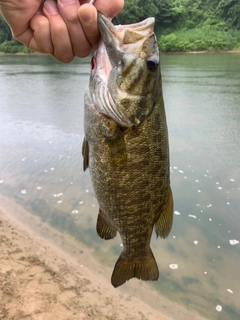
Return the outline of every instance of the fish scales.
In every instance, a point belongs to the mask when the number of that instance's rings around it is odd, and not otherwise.
[[[170,185],[169,166],[168,134],[163,100],[158,48],[153,30],[154,19],[150,18],[136,24],[124,26],[115,26],[99,12],[98,21],[102,39],[98,50],[94,53],[89,85],[85,95],[85,110],[84,123],[85,137],[83,145],[84,170],[89,169],[96,197],[100,207],[97,222],[97,232],[102,239],[111,239],[119,232],[123,245],[123,250],[115,266],[111,281],[114,287],[120,286],[128,280],[134,277],[144,280],[157,280],[159,276],[158,268],[150,246],[151,238],[154,226],[157,235],[163,238],[167,237],[172,227],[173,213],[173,203]]]

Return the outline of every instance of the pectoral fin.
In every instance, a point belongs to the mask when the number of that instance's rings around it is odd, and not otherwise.
[[[101,133],[105,139],[106,146],[108,149],[108,157],[113,167],[117,169],[118,168],[122,168],[126,165],[127,161],[127,153],[126,146],[122,129],[115,121],[103,115],[101,115]]]
[[[173,221],[173,203],[172,192],[170,186],[165,195],[165,196],[163,205],[161,209],[161,213],[159,218],[157,222],[155,224],[155,230],[157,237],[159,236],[162,238],[166,238],[169,234],[171,230]]]
[[[97,224],[96,229],[99,236],[100,237],[103,239],[107,240],[111,239],[115,237],[117,233],[116,229],[110,224],[104,216],[101,210],[100,208],[97,220]]]
[[[85,172],[88,167],[89,165],[89,146],[87,141],[86,138],[84,138],[82,146],[82,150],[83,162],[83,169]]]

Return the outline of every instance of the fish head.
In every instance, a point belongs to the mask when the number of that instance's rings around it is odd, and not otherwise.
[[[90,82],[94,83],[92,89],[98,97],[100,103],[96,104],[99,112],[103,113],[114,120],[120,125],[129,127],[140,123],[150,115],[156,103],[157,98],[160,87],[160,73],[159,52],[156,37],[154,33],[155,18],[148,18],[141,22],[133,24],[116,26],[102,14],[98,13],[98,23],[101,35],[101,41],[98,49],[94,54],[92,62],[92,69]],[[106,90],[101,89],[105,87]]]

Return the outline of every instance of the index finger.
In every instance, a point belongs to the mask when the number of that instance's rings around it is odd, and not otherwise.
[[[81,7],[78,0],[60,0],[57,2],[59,11],[61,15],[64,20],[68,30],[74,55],[80,57],[85,57],[89,54],[91,50],[91,46],[83,30],[83,28],[79,20],[78,15],[78,9],[83,7],[86,5],[81,5]],[[91,5],[90,4],[90,9],[91,11],[91,7],[95,9],[96,12],[96,9]]]
[[[95,0],[94,3],[94,5],[98,11],[102,12],[106,17],[111,18],[115,17],[123,8],[124,6],[124,0]]]
[[[81,23],[82,28],[86,37],[92,48],[94,51],[97,47],[98,42],[100,36],[97,23],[97,11],[95,7],[90,4],[82,4],[78,11],[78,16]]]
[[[99,41],[100,34],[98,29],[97,18],[97,10],[101,11],[105,15],[110,18],[114,17],[118,13],[120,12],[124,4],[124,0],[97,0],[93,2],[94,6],[89,3],[82,4],[78,10],[78,14],[84,33],[94,51],[96,49]],[[84,2],[86,1],[81,1]]]

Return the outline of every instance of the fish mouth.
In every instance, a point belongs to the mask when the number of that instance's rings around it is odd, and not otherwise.
[[[98,64],[98,75],[108,88],[109,95],[103,99],[102,107],[97,109],[123,127],[130,127],[134,125],[137,125],[143,121],[137,116],[133,110],[125,104],[121,105],[121,101],[129,100],[136,104],[143,99],[143,95],[140,93],[132,93],[131,90],[126,90],[120,87],[119,82],[121,78],[121,74],[124,63],[125,55],[130,56],[134,59],[139,57],[148,56],[149,50],[152,51],[151,45],[149,49],[148,43],[154,34],[154,30],[155,18],[148,18],[138,23],[126,25],[119,25],[115,26],[109,19],[105,17],[102,13],[98,12],[98,24],[101,36],[101,40],[98,49],[94,54]],[[114,76],[114,81],[112,81],[111,75]],[[123,77],[127,78],[128,74]]]
[[[133,46],[136,51],[140,45],[141,47],[141,40],[145,39],[153,34],[154,30],[155,19],[153,17],[149,18],[137,23],[126,25],[120,25],[116,26],[106,17],[100,12],[98,12],[98,24],[102,40],[106,48],[107,53],[112,66],[117,65],[122,58],[124,53],[131,51],[127,48],[131,45],[131,50]]]

